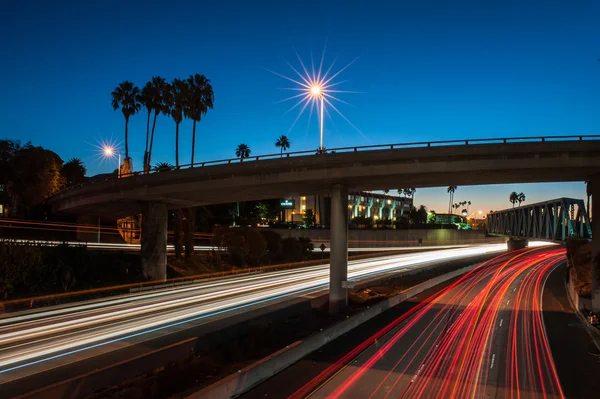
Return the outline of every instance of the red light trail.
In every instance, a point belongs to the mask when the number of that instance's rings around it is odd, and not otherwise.
[[[502,255],[481,265],[452,284],[424,301],[352,350],[291,396],[291,398],[339,398],[348,397],[383,398],[478,398],[484,397],[523,398],[564,398],[547,339],[542,316],[541,301],[544,284],[551,271],[564,260],[565,249],[544,250],[528,250]]]

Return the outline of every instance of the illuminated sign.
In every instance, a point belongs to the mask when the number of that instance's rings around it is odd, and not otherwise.
[[[291,199],[284,199],[280,201],[280,205],[281,209],[295,209],[295,200]]]

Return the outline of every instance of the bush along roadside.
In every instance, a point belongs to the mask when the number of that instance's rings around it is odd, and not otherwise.
[[[141,281],[143,277],[140,259],[136,254],[117,252],[103,253],[95,251],[91,251],[84,246],[69,246],[65,244],[54,246],[45,246],[29,243],[18,243],[11,241],[0,241],[0,301],[8,300],[39,295],[60,293],[77,290]]]
[[[226,248],[229,258],[229,262],[233,265],[239,267],[249,267],[272,264],[278,262],[296,262],[310,259],[314,246],[310,238],[306,237],[301,237],[297,238],[291,237],[282,238],[279,234],[273,231],[265,229],[247,228],[236,228],[220,227],[215,230],[212,241],[212,245],[219,247]]]

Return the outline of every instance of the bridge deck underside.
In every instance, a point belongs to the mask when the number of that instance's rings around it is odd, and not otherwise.
[[[395,187],[399,185],[418,188],[451,185],[471,185],[566,181],[583,181],[600,172],[600,141],[576,141],[561,143],[521,143],[408,149],[331,154],[269,160],[204,167],[136,176],[92,184],[59,193],[49,201],[55,210],[82,213],[121,216],[138,213],[142,202],[153,201],[164,203],[170,208],[288,197],[294,195],[329,193],[333,184],[346,184],[350,191],[373,190]]]

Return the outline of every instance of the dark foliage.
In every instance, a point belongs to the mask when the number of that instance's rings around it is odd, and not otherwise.
[[[111,285],[142,280],[142,273],[141,264],[138,256],[116,252],[110,253],[100,253],[91,251],[84,247],[71,247],[64,245],[53,247],[30,244],[17,244],[13,242],[0,241],[0,299],[4,300],[35,295],[57,293],[94,287]]]
[[[265,240],[261,234],[257,229],[249,228],[220,228],[215,230],[213,238],[213,245],[227,248],[232,264],[239,267],[250,266],[258,266],[265,253],[267,248]]]

